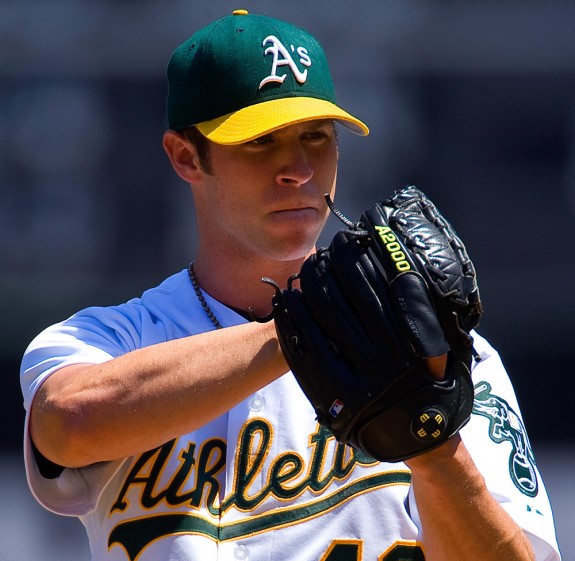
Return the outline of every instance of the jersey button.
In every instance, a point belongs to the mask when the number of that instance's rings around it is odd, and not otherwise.
[[[250,410],[254,412],[258,412],[262,410],[264,408],[265,402],[264,398],[256,393],[251,399],[249,404]]]
[[[246,561],[248,558],[248,550],[246,546],[243,545],[239,545],[235,547],[234,552],[234,558],[239,561]]]

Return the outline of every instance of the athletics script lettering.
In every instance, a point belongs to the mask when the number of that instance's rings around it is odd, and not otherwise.
[[[219,502],[220,488],[217,476],[225,467],[226,443],[220,439],[210,439],[199,446],[191,441],[185,449],[177,450],[177,439],[142,455],[134,463],[111,509],[111,513],[128,508],[128,492],[136,488],[143,509],[152,509],[161,502],[174,507],[188,506],[188,512],[164,512],[122,522],[113,529],[109,537],[109,546],[122,545],[132,561],[154,540],[176,533],[193,533],[224,541],[271,530],[279,526],[298,523],[327,511],[361,493],[389,485],[410,483],[410,473],[406,470],[378,472],[358,479],[349,478],[349,483],[328,489],[333,482],[346,480],[357,466],[368,466],[378,464],[371,457],[338,443],[333,454],[333,435],[326,429],[318,425],[316,432],[310,435],[311,455],[307,464],[297,452],[287,451],[278,455],[269,463],[269,457],[273,442],[273,428],[265,419],[255,418],[245,424],[238,438],[233,489]],[[297,498],[308,490],[314,492],[314,498],[307,501],[294,502],[291,508],[271,509],[255,517],[249,513],[270,499],[288,500]],[[165,486],[158,485],[168,460],[178,453],[179,467]],[[221,516],[231,508],[247,513],[245,517],[229,523],[222,523]],[[267,483],[256,491],[254,483],[264,470],[268,470],[263,479]],[[194,480],[194,488],[189,488],[189,482]]]

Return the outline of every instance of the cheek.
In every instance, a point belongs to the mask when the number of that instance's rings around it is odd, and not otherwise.
[[[231,178],[222,178],[222,181],[215,181],[210,194],[210,210],[211,218],[220,230],[227,232],[226,236],[240,237],[257,226],[255,222],[262,201],[258,201],[251,184],[238,179],[234,182]]]
[[[315,186],[319,195],[323,197],[325,194],[329,194],[331,199],[334,200],[336,189],[338,174],[337,160],[326,164],[324,160],[324,165],[315,168],[314,178],[315,182]],[[329,207],[325,204],[326,216],[329,215]]]
[[[332,199],[334,201],[337,182],[337,167],[331,172],[329,181],[328,182],[330,188],[329,193]]]
[[[322,182],[331,192],[335,191],[335,185],[337,177],[337,173],[339,156],[340,155],[336,144],[325,157],[321,161],[316,169],[316,174],[321,174]]]

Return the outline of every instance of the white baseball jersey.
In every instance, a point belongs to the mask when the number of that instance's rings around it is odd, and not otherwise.
[[[417,507],[410,486],[410,472],[403,463],[381,463],[336,442],[330,433],[316,423],[314,412],[291,373],[286,374],[205,427],[137,456],[76,469],[65,469],[56,479],[42,477],[33,456],[30,439],[25,436],[25,458],[29,485],[36,499],[46,508],[59,514],[79,517],[87,531],[93,561],[213,561],[217,560],[298,561],[421,561],[425,559]],[[75,363],[100,363],[136,349],[214,329],[192,290],[186,271],[182,271],[137,298],[119,306],[87,309],[44,331],[30,345],[23,359],[21,380],[27,412],[40,384],[57,369]],[[496,352],[482,337],[475,335],[476,348],[483,359],[474,366],[473,375],[476,392],[474,415],[461,433],[493,496],[528,534],[540,561],[559,561],[552,513],[544,485],[537,470],[511,383]],[[224,327],[247,321],[206,294],[206,300]],[[190,415],[194,415],[194,404],[190,402]]]

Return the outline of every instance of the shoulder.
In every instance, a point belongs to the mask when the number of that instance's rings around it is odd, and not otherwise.
[[[516,405],[516,397],[514,388],[499,351],[486,339],[477,333],[473,331],[474,347],[479,359],[474,361],[472,367],[472,376],[475,388],[476,402],[485,387],[493,390]]]
[[[24,353],[21,365],[21,383],[25,395],[31,397],[35,389],[45,377],[64,366],[81,363],[101,363],[141,347],[179,336],[183,333],[183,328],[173,327],[178,325],[178,315],[185,306],[179,303],[186,298],[184,278],[181,272],[167,279],[157,287],[147,291],[140,297],[119,305],[103,307],[91,307],[81,310],[65,320],[57,323],[46,328],[31,341]]]
[[[475,349],[481,360],[494,356],[499,356],[498,352],[495,348],[486,338],[481,335],[476,331],[472,332],[474,350]]]
[[[156,337],[161,337],[161,333],[166,331],[166,324],[177,320],[177,311],[183,307],[182,301],[189,297],[185,289],[183,271],[168,278],[159,285],[144,292],[141,296],[117,305],[88,307],[77,312],[67,319],[49,327],[37,336],[31,345],[32,349],[40,344],[47,344],[54,348],[54,344],[75,342],[90,345],[102,346],[114,356],[137,348],[144,345],[143,338],[148,331],[152,330],[156,332]]]

